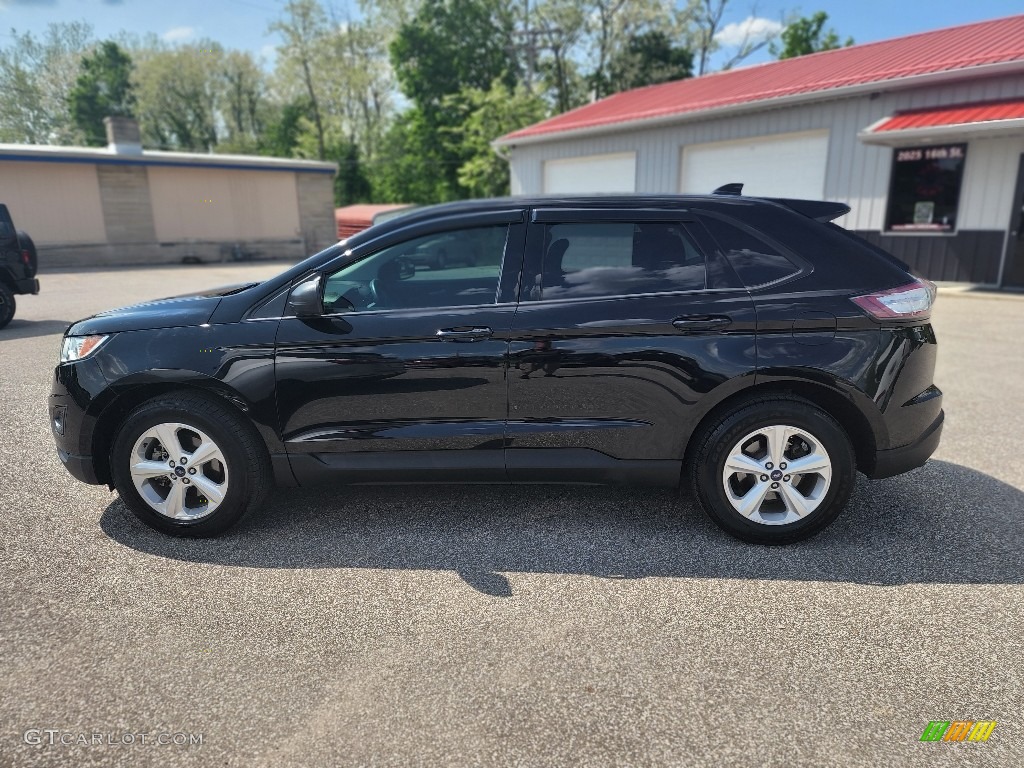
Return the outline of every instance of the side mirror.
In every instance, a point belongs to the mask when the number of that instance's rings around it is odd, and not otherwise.
[[[293,288],[288,298],[288,311],[296,317],[300,318],[309,317],[320,317],[323,313],[323,307],[321,283],[322,279],[321,275],[316,275],[300,283]]]

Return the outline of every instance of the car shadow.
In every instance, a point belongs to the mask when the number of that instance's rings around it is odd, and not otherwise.
[[[55,320],[45,320],[35,321],[13,318],[7,326],[0,330],[0,341],[8,339],[20,339],[62,334],[73,321]]]
[[[416,569],[454,571],[475,590],[496,596],[512,595],[506,572],[587,574],[608,579],[662,577],[833,581],[875,585],[919,583],[1024,583],[1024,492],[980,472],[944,461],[933,461],[922,468],[896,478],[874,481],[859,476],[851,503],[834,525],[813,539],[784,547],[748,545],[721,533],[691,501],[670,490],[573,486],[442,486],[330,487],[276,490],[262,510],[219,539],[201,540],[172,538],[148,529],[136,520],[118,498],[105,509],[99,525],[110,538],[129,548],[178,560],[244,567]]]

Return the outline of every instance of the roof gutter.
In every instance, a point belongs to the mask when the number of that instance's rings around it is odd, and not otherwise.
[[[1024,72],[1024,59],[889,79],[763,99],[687,112],[676,113],[563,130],[556,130],[515,138],[510,135],[500,137],[491,142],[492,147],[517,147],[626,131],[639,128],[646,129],[798,105],[847,97],[985,77],[991,77]]]

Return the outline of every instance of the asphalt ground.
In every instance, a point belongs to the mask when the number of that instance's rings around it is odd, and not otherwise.
[[[21,298],[17,317],[0,337],[0,766],[521,766],[700,765],[847,766],[1024,765],[1024,588],[1024,299],[944,291],[934,317],[941,346],[937,382],[946,392],[947,423],[940,449],[928,466],[897,478],[874,482],[859,476],[852,502],[837,523],[812,541],[780,549],[747,545],[726,537],[687,501],[666,490],[535,487],[432,487],[332,488],[276,492],[262,511],[218,541],[175,540],[143,528],[108,489],[77,484],[58,464],[49,430],[45,405],[62,332],[69,322],[107,307],[270,275],[282,267],[262,264],[42,274],[42,295]],[[998,725],[986,743],[922,743],[919,736],[932,720],[996,720]]]

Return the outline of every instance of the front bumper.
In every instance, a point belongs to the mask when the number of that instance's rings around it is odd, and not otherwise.
[[[58,456],[68,472],[78,480],[91,484],[103,484],[106,480],[99,478],[93,458],[93,439],[96,426],[96,396],[106,385],[94,360],[88,359],[77,363],[60,365],[55,370],[51,393],[48,399],[48,413],[51,432],[55,442]]]
[[[877,479],[891,477],[924,465],[937,448],[939,444],[944,420],[944,411],[940,410],[935,420],[922,434],[918,439],[908,445],[888,450],[881,450],[876,453],[874,465],[870,470],[864,473],[869,477]]]
[[[56,450],[59,458],[69,473],[78,480],[88,484],[99,485],[103,482],[97,477],[91,456],[81,456],[70,454],[58,447]]]

